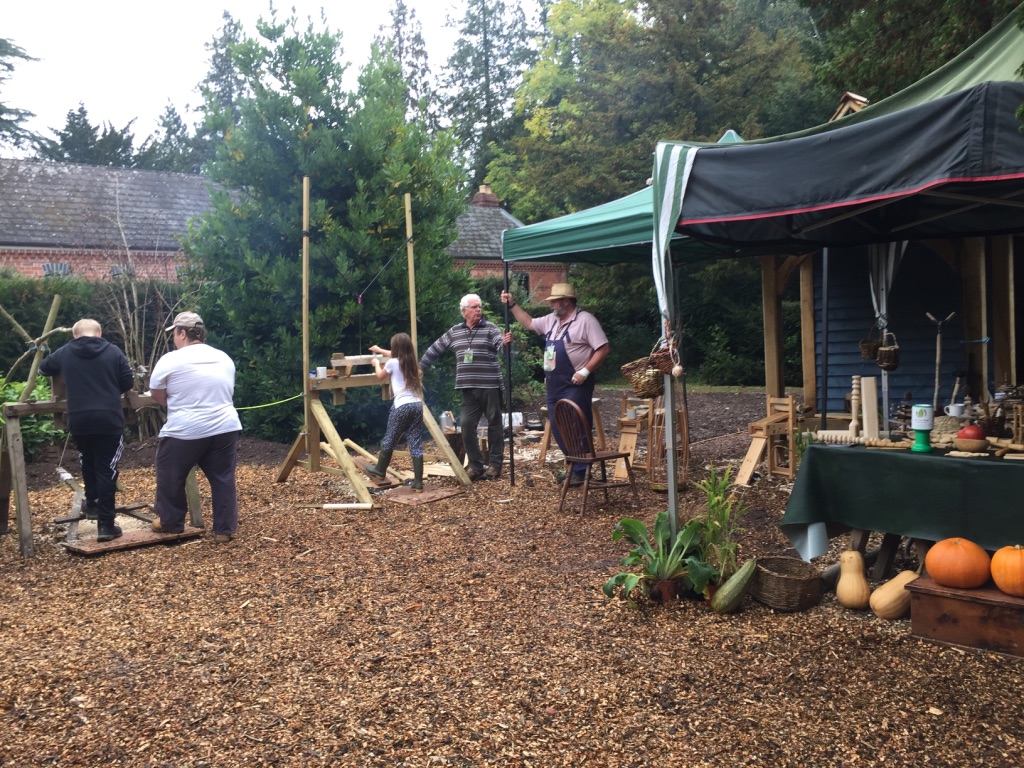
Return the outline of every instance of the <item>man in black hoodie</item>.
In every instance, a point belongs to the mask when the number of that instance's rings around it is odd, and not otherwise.
[[[67,413],[69,429],[80,453],[85,497],[83,507],[89,512],[94,511],[97,519],[97,542],[109,541],[122,536],[122,531],[115,523],[115,502],[117,466],[122,453],[125,422],[120,395],[132,388],[135,379],[127,358],[121,350],[101,338],[101,325],[93,319],[81,319],[72,328],[73,340],[50,354],[41,364],[39,370],[45,376],[63,375],[67,393]]]

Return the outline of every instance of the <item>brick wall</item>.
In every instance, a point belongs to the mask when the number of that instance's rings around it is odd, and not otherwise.
[[[38,278],[45,277],[48,268],[52,274],[68,274],[88,280],[97,281],[111,278],[116,271],[125,271],[128,267],[128,262],[123,253],[108,251],[92,251],[84,249],[64,249],[22,248],[0,247],[0,267],[10,268],[27,277]],[[177,281],[177,267],[186,263],[183,252],[155,251],[132,252],[131,262],[138,278]]]
[[[527,277],[531,299],[535,302],[540,302],[549,294],[552,286],[556,283],[568,281],[567,275],[568,269],[567,265],[554,263],[532,263],[521,262],[510,265],[509,269],[511,281],[513,275],[524,273]],[[502,278],[504,274],[504,265],[500,263],[486,263],[474,262],[470,272],[471,276],[475,279],[498,277]],[[467,262],[462,260],[455,260],[456,269],[465,267]]]

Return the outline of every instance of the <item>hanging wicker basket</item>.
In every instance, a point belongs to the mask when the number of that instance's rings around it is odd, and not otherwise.
[[[887,332],[884,335],[882,344],[878,349],[876,357],[876,363],[879,368],[886,371],[892,371],[898,368],[900,360],[900,354],[899,347],[894,334]]]
[[[655,351],[650,355],[649,361],[651,366],[657,369],[664,374],[671,374],[676,362],[674,359],[672,347],[669,345]]]
[[[879,349],[882,343],[880,330],[877,325],[872,327],[869,331],[868,337],[859,341],[860,352],[863,359],[870,360],[875,360]],[[878,330],[878,335],[872,335]]]
[[[641,358],[621,366],[620,371],[625,378],[629,381],[637,397],[646,399],[658,397],[663,394],[664,388],[663,373],[651,365],[650,358]]]

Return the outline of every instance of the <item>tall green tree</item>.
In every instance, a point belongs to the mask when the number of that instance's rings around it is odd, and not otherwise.
[[[877,0],[869,3],[858,0],[799,0],[809,10],[820,33],[826,56],[819,73],[822,82],[841,92],[849,90],[873,100],[882,99],[904,88],[953,58],[1018,6],[1018,0]]]
[[[395,0],[390,12],[390,24],[381,27],[375,41],[380,48],[396,59],[401,66],[402,76],[406,86],[406,97],[409,115],[413,117],[421,117],[433,131],[440,127],[436,92],[432,84],[428,53],[422,34],[422,27],[414,8],[410,8],[403,0]]]
[[[451,122],[469,168],[473,188],[484,181],[487,167],[494,155],[496,146],[503,146],[519,131],[522,119],[514,110],[515,94],[523,74],[536,58],[531,31],[521,3],[504,0],[467,0],[465,13],[458,23],[449,19],[449,25],[459,30],[459,36],[441,78],[445,96],[445,115]]]
[[[10,105],[4,102],[0,102],[0,146],[20,147],[31,143],[38,138],[35,134],[24,127],[24,122],[29,118],[35,116],[31,112]],[[9,40],[0,38],[0,91],[9,79],[18,61],[35,61],[24,50]]]
[[[527,74],[517,102],[526,129],[506,145],[488,170],[496,194],[508,201],[518,217],[529,222],[597,205],[642,187],[650,174],[651,156],[659,139],[715,140],[732,127],[747,139],[765,134],[766,110],[779,81],[778,73],[790,70],[803,61],[799,37],[787,30],[763,28],[738,3],[727,0],[558,0],[548,10],[545,42],[540,58]]]
[[[309,336],[311,360],[323,365],[334,351],[360,355],[373,343],[387,344],[394,331],[410,331],[404,195],[411,194],[414,222],[419,339],[431,338],[452,322],[451,295],[467,286],[468,276],[453,271],[443,248],[455,238],[455,220],[463,208],[460,189],[465,179],[453,162],[454,144],[446,133],[430,135],[420,122],[406,120],[406,93],[399,63],[375,46],[354,93],[343,91],[340,36],[328,30],[299,29],[294,17],[281,24],[260,20],[255,37],[242,37],[225,51],[241,86],[230,104],[211,95],[203,106],[206,135],[221,137],[207,174],[225,190],[216,194],[216,208],[191,234],[184,246],[202,267],[209,293],[199,304],[215,342],[232,354],[238,368],[237,396],[247,406],[266,403],[302,391],[305,375],[302,366],[302,180],[310,177]],[[292,439],[301,420],[301,402],[246,412],[246,431],[275,439]],[[386,408],[376,393],[355,389],[339,413],[347,434],[358,435],[361,425]]]
[[[131,130],[132,120],[120,131],[108,123],[101,127],[92,125],[84,104],[80,104],[77,110],[69,110],[64,128],[56,131],[56,140],[42,139],[39,144],[36,153],[37,159],[68,163],[78,163],[97,166],[132,167],[136,164],[133,148],[134,136]]]
[[[157,131],[145,140],[134,160],[135,167],[150,170],[186,173],[198,173],[204,159],[200,148],[175,107],[169,103],[161,117]]]

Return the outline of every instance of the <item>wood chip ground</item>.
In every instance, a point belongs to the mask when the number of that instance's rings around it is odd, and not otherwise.
[[[643,487],[641,509],[631,508],[624,492],[586,514],[557,514],[557,488],[549,470],[524,459],[516,464],[517,482],[477,482],[462,495],[414,507],[385,501],[378,511],[322,511],[308,505],[355,500],[343,479],[296,470],[285,484],[274,484],[274,455],[238,468],[241,526],[235,542],[216,546],[211,537],[87,558],[67,552],[57,543],[64,530],[51,522],[67,512],[71,493],[60,486],[31,492],[37,558],[22,561],[14,534],[0,538],[0,766],[505,766],[622,766],[1021,766],[1024,660],[927,643],[909,636],[909,620],[886,621],[838,607],[832,594],[806,613],[778,613],[748,599],[737,614],[718,616],[699,600],[629,606],[600,592],[627,547],[610,539],[613,526],[625,514],[651,520],[667,500]],[[749,490],[743,556],[793,552],[777,527],[790,487],[774,478],[759,478]],[[745,423],[761,411],[759,398],[728,419],[715,409],[719,438],[694,443],[691,480],[711,465],[737,467],[746,449]],[[153,470],[133,466],[123,470],[123,503],[152,501]],[[684,516],[700,509],[693,490],[683,493]]]

